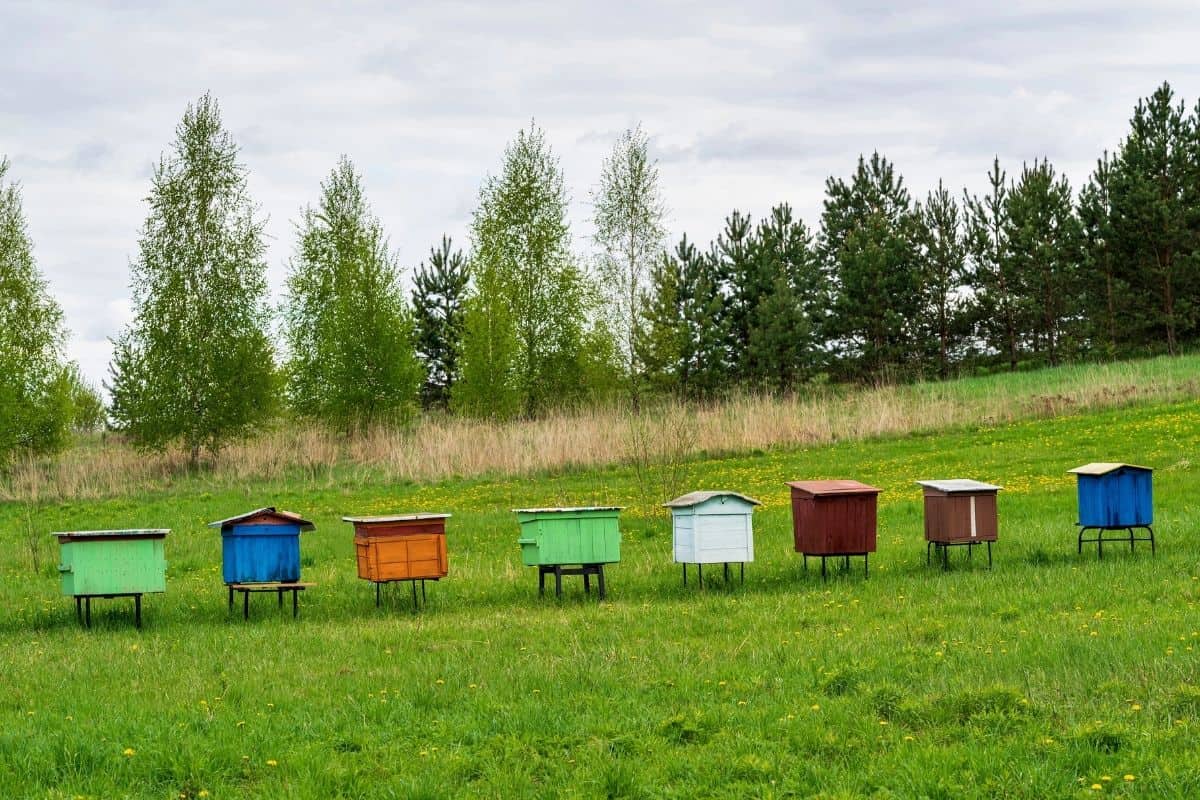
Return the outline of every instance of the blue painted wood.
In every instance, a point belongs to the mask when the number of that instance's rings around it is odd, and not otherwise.
[[[233,525],[222,529],[223,561],[223,578],[226,583],[291,582],[300,580],[300,525]]]
[[[1134,526],[1147,526],[1153,524],[1152,481],[1152,471],[1132,466],[1123,466],[1104,475],[1077,475],[1077,485],[1079,516],[1079,525],[1087,527],[1110,528],[1122,528]]]

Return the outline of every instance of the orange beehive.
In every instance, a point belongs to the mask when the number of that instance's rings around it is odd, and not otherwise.
[[[437,580],[448,575],[448,563],[445,532],[445,520],[451,515],[418,513],[405,515],[369,517],[346,517],[342,519],[354,525],[358,573],[360,578],[378,583],[410,580]]]

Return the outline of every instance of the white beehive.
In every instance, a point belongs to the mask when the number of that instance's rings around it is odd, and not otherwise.
[[[671,509],[673,521],[673,549],[675,562],[685,564],[744,563],[754,561],[752,521],[753,507],[761,504],[756,500],[732,491],[697,491],[682,496],[662,505]]]

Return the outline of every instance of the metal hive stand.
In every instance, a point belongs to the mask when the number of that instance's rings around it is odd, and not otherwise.
[[[372,581],[375,585],[375,604],[378,609],[381,605],[381,588],[383,584],[410,582],[412,589],[413,610],[416,611],[422,606],[426,604],[427,596],[425,582],[428,580],[438,581],[438,578],[405,578],[382,581]],[[420,586],[419,600],[418,597],[418,582]]]
[[[819,557],[821,560],[821,575],[823,581],[827,579],[826,559],[830,558],[839,558],[844,559],[844,570],[849,571],[851,557],[862,557],[864,560],[864,578],[869,578],[869,552],[862,552],[860,553],[844,553],[813,555],[814,558]],[[803,557],[803,569],[807,571],[807,561],[810,555],[804,552]]]
[[[992,545],[992,540],[979,541],[938,542],[927,540],[927,565],[931,564],[930,553],[932,547],[935,552],[940,551],[940,558],[944,570],[949,570],[948,547],[968,545],[968,560],[972,558],[974,546],[987,544],[988,566],[989,570],[993,568]]]
[[[298,616],[298,597],[300,592],[317,584],[309,582],[289,582],[245,583],[236,582],[227,584],[228,594],[228,608],[231,613],[234,607],[234,592],[240,592],[243,596],[243,616],[246,621],[249,617],[249,598],[251,593],[277,593],[279,608],[283,607],[283,593],[290,591],[292,595],[292,609],[294,618]]]
[[[723,577],[726,584],[730,583],[730,562],[723,562]],[[698,583],[700,588],[703,589],[703,564],[697,562]],[[683,586],[687,586],[688,581],[687,562],[682,562]],[[744,585],[745,569],[745,562],[738,562],[740,567],[740,582]]]
[[[91,599],[96,598],[111,599],[121,597],[133,597],[135,602],[135,627],[140,629],[142,625],[141,605],[143,592],[131,592],[129,593],[97,594],[75,595],[77,617],[87,628],[91,628]]]
[[[545,576],[552,573],[555,577],[555,591],[558,598],[562,598],[562,576],[578,575],[582,576],[585,592],[590,594],[590,577],[594,574],[597,578],[600,601],[606,599],[606,591],[604,575],[604,564],[583,564],[579,566],[549,565],[538,565],[539,596],[544,596],[545,590]]]
[[[1097,543],[1098,549],[1098,558],[1103,559],[1103,546],[1104,542],[1117,543],[1128,542],[1131,552],[1134,552],[1135,542],[1141,541],[1150,543],[1152,555],[1156,555],[1155,538],[1152,526],[1148,525],[1116,526],[1109,527],[1101,526],[1086,526],[1080,525],[1077,541],[1077,554],[1081,554],[1083,543]],[[1128,535],[1114,538],[1105,538],[1104,533],[1107,531],[1126,531]],[[1135,530],[1145,530],[1148,534],[1143,537],[1135,537]],[[1085,534],[1089,531],[1096,531],[1096,536],[1092,538],[1085,538]]]

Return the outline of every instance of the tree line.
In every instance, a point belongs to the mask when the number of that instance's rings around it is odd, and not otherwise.
[[[878,152],[860,157],[851,175],[828,178],[821,218],[810,228],[783,202],[757,219],[736,208],[708,245],[687,236],[667,243],[667,210],[648,136],[638,127],[618,139],[591,194],[593,245],[583,256],[574,250],[565,178],[543,130],[530,123],[506,146],[499,171],[483,181],[465,252],[444,235],[403,285],[401,264],[367,198],[357,167],[343,156],[320,185],[317,201],[299,211],[284,297],[276,309],[268,301],[263,220],[247,191],[247,172],[214,98],[206,94],[186,109],[170,147],[155,165],[131,275],[134,321],[114,339],[106,408],[64,355],[64,321],[34,261],[18,189],[0,160],[0,410],[0,462],[21,451],[42,452],[60,447],[71,430],[107,425],[147,448],[183,447],[194,461],[280,414],[293,414],[345,429],[404,422],[423,412],[527,419],[565,405],[602,402],[642,403],[665,396],[710,400],[735,391],[787,393],[818,382],[900,381],[1137,354],[1178,353],[1200,337],[1200,103],[1190,111],[1166,83],[1135,106],[1127,135],[1076,191],[1047,159],[1028,161],[1010,174],[995,158],[982,196],[938,185],[922,198],[913,198],[894,164]]]

